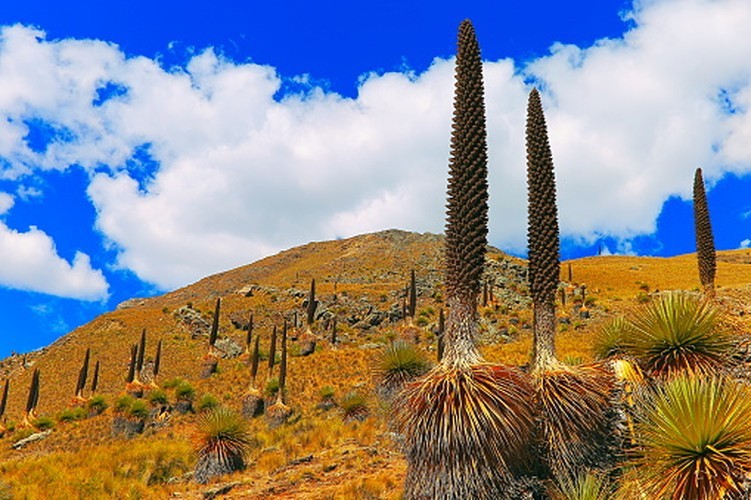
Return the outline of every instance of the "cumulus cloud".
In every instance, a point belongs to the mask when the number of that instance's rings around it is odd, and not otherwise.
[[[91,40],[46,40],[43,33],[21,26],[3,28],[0,38],[0,128],[0,176],[19,180],[38,170],[83,166],[91,173],[88,194],[97,211],[97,227],[118,253],[117,265],[132,270],[143,279],[166,288],[182,285],[205,275],[248,262],[291,245],[392,227],[442,232],[453,88],[453,61],[437,59],[426,72],[363,75],[356,98],[341,97],[298,77],[301,92],[278,96],[283,80],[271,67],[229,61],[209,49],[193,57],[183,68],[166,70],[150,58],[128,58],[114,45]],[[524,131],[526,96],[531,84],[541,85],[557,172],[562,233],[569,238],[590,241],[603,236],[615,238],[624,249],[632,236],[652,233],[664,201],[674,195],[689,197],[694,169],[701,165],[710,184],[729,172],[744,174],[751,168],[751,5],[745,0],[652,0],[636,3],[630,14],[634,25],[622,38],[601,40],[588,48],[557,43],[545,57],[523,63],[505,59],[485,62],[490,165],[490,240],[495,246],[523,252],[526,229]],[[43,148],[28,143],[31,118],[45,123],[50,136]]]
[[[101,271],[92,269],[89,256],[78,251],[72,262],[68,262],[57,254],[54,243],[47,234],[33,226],[26,232],[17,232],[0,221],[0,260],[4,263],[0,268],[0,283],[5,286],[19,289],[45,293],[57,296],[85,300],[105,300],[108,295],[108,285]]]

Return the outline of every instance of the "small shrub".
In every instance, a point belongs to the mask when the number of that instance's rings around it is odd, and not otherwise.
[[[181,381],[175,388],[175,395],[178,400],[187,401],[193,401],[195,398],[195,390],[191,384],[185,381]]]
[[[166,405],[168,402],[167,394],[163,391],[159,389],[148,392],[147,399],[152,405]]]
[[[321,387],[319,393],[322,400],[330,399],[334,399],[335,394],[335,390],[332,386],[328,385]]]
[[[430,364],[423,352],[411,344],[403,341],[395,341],[387,346],[379,355],[376,360],[375,374],[379,381],[379,392],[384,396],[389,397],[402,388],[405,383],[429,371]]]
[[[251,440],[246,421],[238,414],[228,408],[219,406],[204,414],[199,423],[199,444],[198,453],[199,457],[194,474],[194,478],[198,483],[205,484],[213,477],[244,469],[245,465],[244,457]]]
[[[98,395],[93,397],[88,401],[87,406],[90,412],[97,414],[100,414],[106,410],[108,406],[105,397]]]
[[[73,408],[68,408],[62,411],[58,417],[58,421],[63,422],[70,422],[78,420],[85,418],[86,414],[86,410],[81,406]]]
[[[129,414],[133,417],[142,420],[147,418],[149,414],[149,410],[145,401],[141,400],[134,400],[129,410]]]
[[[273,377],[268,380],[265,387],[264,392],[266,396],[270,398],[274,397],[277,393],[279,389],[279,381],[278,377]]]
[[[162,385],[163,387],[167,389],[172,389],[186,382],[182,378],[176,377],[165,381]]]
[[[37,430],[42,431],[48,430],[54,427],[55,421],[51,418],[46,416],[42,416],[37,419],[33,422],[33,425]]]
[[[211,394],[206,393],[202,396],[197,405],[198,411],[210,410],[215,408],[219,406],[219,402],[216,397]]]
[[[120,397],[115,401],[114,410],[119,413],[124,413],[129,411],[136,399],[129,395],[124,395]]]
[[[367,399],[359,393],[354,391],[351,391],[341,398],[340,407],[343,413],[343,417],[345,421],[359,420],[360,421],[364,420],[369,415],[369,411]]]

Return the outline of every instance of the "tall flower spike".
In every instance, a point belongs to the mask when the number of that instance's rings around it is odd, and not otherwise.
[[[542,370],[555,362],[556,298],[560,272],[559,243],[559,231],[556,202],[556,190],[552,156],[539,92],[535,88],[529,93],[526,134],[528,189],[528,276],[533,303],[534,340],[532,364],[535,371]]]
[[[447,323],[444,363],[455,365],[467,365],[480,361],[480,356],[476,346],[476,309],[487,244],[488,200],[487,167],[487,138],[485,122],[484,90],[480,50],[473,26],[469,20],[464,20],[459,27],[455,77],[456,79],[447,196],[446,249],[446,274],[445,281],[449,311]]]
[[[710,220],[709,211],[701,168],[697,168],[695,172],[693,190],[695,232],[697,253],[700,281],[704,289],[705,295],[709,298],[714,298],[715,294],[714,284],[716,267],[716,261],[715,248],[713,234]]]

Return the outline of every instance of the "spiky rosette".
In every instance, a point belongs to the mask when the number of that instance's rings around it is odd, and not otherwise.
[[[748,387],[723,378],[706,378],[683,374],[658,387],[646,399],[636,425],[637,444],[631,461],[632,473],[629,482],[646,498],[698,499],[741,498],[743,484],[751,472],[751,395]]]
[[[378,385],[377,390],[380,395],[388,399],[398,392],[408,382],[424,374],[430,369],[430,365],[424,353],[411,344],[404,341],[394,341],[376,356],[375,376]]]
[[[733,345],[729,335],[721,329],[722,311],[710,301],[702,299],[699,295],[678,291],[664,293],[659,299],[646,305],[629,319],[631,326],[628,337],[621,342],[623,351],[637,359],[648,374],[658,377],[667,377],[679,372],[689,370],[694,372],[713,373],[725,369],[730,361],[729,355]]]
[[[526,131],[528,199],[528,279],[533,300],[534,338],[533,366],[536,371],[555,361],[555,350],[554,337],[556,329],[555,299],[560,277],[559,238],[556,199],[556,191],[552,155],[548,139],[547,129],[539,92],[534,89],[529,94]]]
[[[611,402],[614,385],[614,376],[603,367],[598,365],[567,367],[562,365],[559,369],[552,369],[541,373],[535,380],[543,442],[543,446],[546,462],[554,476],[561,482],[573,481],[583,470],[591,468],[605,469],[612,465],[614,457],[609,453],[610,445]]]
[[[204,414],[199,421],[199,431],[198,462],[196,466],[194,477],[196,481],[203,484],[213,477],[244,469],[245,465],[244,455],[252,440],[246,422],[240,415],[225,407],[219,406]]]
[[[716,258],[713,234],[710,220],[709,211],[701,168],[697,168],[695,172],[693,191],[693,200],[696,244],[700,281],[708,297],[712,298],[715,294],[714,285],[716,266]]]
[[[464,20],[459,27],[455,77],[456,81],[447,195],[446,236],[446,276],[445,283],[450,310],[449,311],[445,361],[456,362],[459,358],[473,362],[480,360],[474,345],[476,334],[476,306],[484,264],[487,242],[488,199],[487,188],[487,145],[485,121],[484,91],[481,55],[474,28],[469,20]]]
[[[417,382],[407,385],[394,406],[397,412],[396,427],[404,435],[408,467],[405,489],[405,498],[506,498],[514,483],[512,472],[529,465],[530,457],[529,452],[534,419],[531,403],[533,390],[522,373],[514,369],[486,364],[482,364],[464,368],[455,368],[439,365]]]

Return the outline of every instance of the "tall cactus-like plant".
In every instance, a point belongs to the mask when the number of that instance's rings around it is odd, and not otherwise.
[[[270,378],[275,364],[276,351],[277,337],[277,327],[273,326],[271,338],[270,343],[268,365],[268,375]]]
[[[705,295],[709,298],[715,298],[715,284],[716,258],[714,240],[710,219],[709,209],[706,196],[703,177],[701,168],[697,168],[695,172],[693,190],[693,201],[696,243],[698,264],[700,281],[703,287]]]
[[[527,117],[528,231],[529,262],[528,275],[533,304],[534,337],[531,370],[534,380],[539,413],[538,424],[545,464],[558,481],[571,481],[582,471],[607,462],[609,457],[607,444],[611,422],[609,415],[612,380],[607,371],[599,366],[568,367],[557,360],[555,350],[555,334],[557,329],[556,297],[560,279],[559,234],[553,161],[539,92],[534,88],[529,95]]]
[[[24,420],[26,424],[30,424],[36,417],[35,411],[38,405],[40,389],[40,370],[36,367],[32,375],[27,401],[25,418]]]
[[[133,344],[131,347],[131,352],[128,373],[125,381],[129,384],[133,383],[135,380],[136,368],[137,364],[138,348],[138,344]]]
[[[448,311],[444,339],[445,349],[440,363],[422,378],[405,388],[395,406],[397,428],[405,435],[405,451],[408,464],[404,495],[405,499],[428,498],[516,498],[519,492],[514,490],[514,468],[526,464],[533,418],[530,405],[531,388],[519,371],[483,363],[477,344],[478,329],[477,305],[487,246],[487,155],[482,62],[474,28],[469,20],[464,20],[459,27],[456,63],[456,81],[449,171],[445,255],[445,283]]]
[[[555,363],[556,299],[560,273],[559,238],[555,180],[552,155],[548,139],[548,134],[540,96],[536,88],[529,93],[526,132],[527,154],[528,210],[528,277],[533,303],[533,322],[534,338],[532,362],[533,371],[543,370]]]
[[[306,315],[307,324],[308,328],[314,323],[315,319],[315,313],[317,308],[316,293],[315,283],[315,279],[312,279],[311,282],[310,289],[307,302]],[[294,328],[298,327],[295,323]]]
[[[87,348],[82,365],[81,369],[80,369],[76,387],[75,396],[76,399],[83,399],[83,392],[85,388],[87,380],[88,375],[88,371],[90,356],[90,350],[91,349]]]
[[[138,346],[137,358],[136,362],[135,371],[135,382],[141,382],[141,374],[143,370],[145,356],[146,344],[146,329],[144,328],[142,332]]]
[[[3,419],[7,405],[9,389],[9,379],[6,379],[5,382],[2,395],[2,399],[0,401],[0,419]]]
[[[209,342],[209,346],[210,352],[214,347],[218,337],[219,322],[221,305],[221,298],[217,298],[212,322],[212,326],[210,331]]]
[[[286,384],[287,368],[287,323],[285,319],[283,326],[280,345],[281,353],[277,397],[274,404],[268,407],[266,414],[270,427],[277,427],[285,423],[291,415],[291,410],[284,402],[285,398],[284,396]]]
[[[408,317],[414,318],[416,312],[417,296],[416,280],[415,271],[411,269],[410,279],[408,299]]]
[[[98,359],[95,364],[93,376],[92,375],[91,392],[93,394],[95,394],[98,387],[99,381],[100,366],[100,362]]]
[[[250,354],[252,341],[252,337],[254,328],[254,315],[251,311],[249,318],[246,339],[246,353]]]

